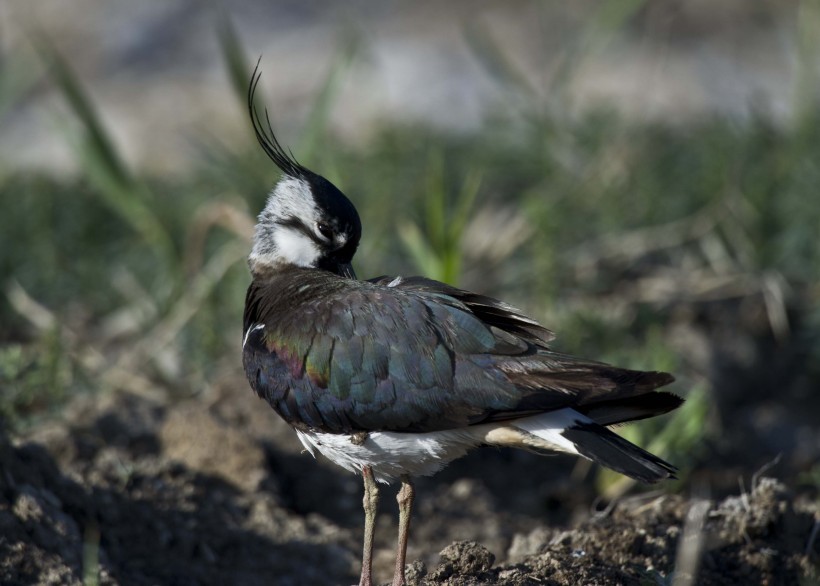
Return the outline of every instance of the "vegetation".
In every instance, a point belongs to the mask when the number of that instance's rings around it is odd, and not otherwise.
[[[670,344],[672,326],[713,303],[759,300],[769,336],[819,338],[820,234],[820,110],[806,107],[793,125],[775,125],[764,115],[744,122],[713,118],[685,128],[627,121],[606,110],[574,116],[541,103],[485,32],[468,32],[476,54],[518,104],[512,113],[495,115],[476,135],[462,136],[431,128],[389,125],[365,148],[352,148],[330,137],[326,125],[340,79],[356,55],[356,43],[347,44],[319,94],[296,154],[306,165],[328,176],[356,202],[366,230],[355,268],[361,276],[416,272],[508,299],[559,332],[559,348],[637,368],[667,370],[680,375],[675,390],[690,399],[661,434],[654,420],[626,428],[632,439],[656,438],[648,448],[683,465],[696,456],[715,397],[711,383]],[[254,217],[278,174],[251,139],[227,149],[214,143],[204,150],[202,167],[181,178],[149,177],[127,168],[69,64],[45,41],[38,43],[50,82],[58,85],[78,124],[65,129],[83,172],[73,180],[6,170],[0,179],[0,272],[4,277],[0,299],[0,415],[10,427],[22,428],[43,417],[53,416],[71,395],[124,389],[180,396],[205,392],[211,380],[237,371],[242,307],[248,276],[244,262]],[[241,109],[250,68],[234,31],[227,24],[219,34]],[[617,26],[625,15],[614,9],[601,15],[597,27]],[[21,86],[7,83],[0,104],[14,103]],[[603,476],[602,487],[617,481]]]

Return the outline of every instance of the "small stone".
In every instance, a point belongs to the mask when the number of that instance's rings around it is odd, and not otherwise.
[[[17,518],[24,522],[35,523],[39,523],[43,515],[43,509],[39,500],[31,494],[23,493],[19,495],[14,504],[13,511]]]

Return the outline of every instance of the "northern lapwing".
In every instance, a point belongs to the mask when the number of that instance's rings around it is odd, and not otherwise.
[[[607,426],[667,413],[682,404],[681,397],[655,390],[673,381],[671,374],[624,369],[554,351],[548,346],[554,336],[549,330],[507,303],[421,277],[384,277],[358,281],[350,264],[361,239],[361,222],[353,203],[329,181],[301,165],[279,145],[265,112],[264,122],[254,107],[254,95],[261,76],[256,68],[249,87],[248,104],[252,124],[261,147],[283,173],[259,216],[248,261],[253,280],[247,292],[243,328],[243,363],[250,385],[294,430],[309,453],[319,452],[343,468],[363,476],[365,525],[360,586],[370,586],[374,527],[379,483],[400,480],[398,549],[392,586],[402,586],[413,495],[412,476],[430,475],[478,446],[514,447],[539,452],[564,452],[579,455],[647,484],[674,477],[675,467],[610,431]]]

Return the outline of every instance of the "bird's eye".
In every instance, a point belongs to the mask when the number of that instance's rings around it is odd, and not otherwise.
[[[325,239],[329,240],[333,240],[333,230],[329,224],[323,222],[319,222],[316,227],[318,231]]]

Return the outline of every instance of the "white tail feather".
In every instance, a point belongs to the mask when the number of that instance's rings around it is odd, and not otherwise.
[[[550,449],[573,454],[579,453],[574,444],[560,433],[578,422],[592,422],[589,418],[572,409],[567,408],[516,420],[509,424],[543,441],[545,445],[535,442],[527,441],[534,447],[544,449]]]

